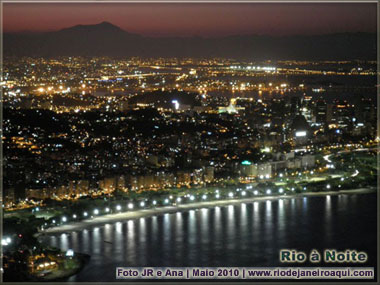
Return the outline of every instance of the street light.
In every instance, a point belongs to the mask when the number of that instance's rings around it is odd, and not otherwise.
[[[266,194],[271,194],[271,190],[269,188],[266,192]]]
[[[202,198],[204,200],[208,199],[207,198],[207,195],[203,195]]]
[[[121,210],[121,206],[119,205],[117,205],[116,208],[116,210],[120,211]]]
[[[241,196],[243,196],[247,195],[246,194],[245,190],[244,192],[243,190],[241,194],[243,195]]]
[[[107,212],[107,213],[111,210],[108,208],[109,207],[105,208],[105,212]]]
[[[284,192],[283,188],[280,188],[279,191],[279,193],[283,193]]]
[[[99,210],[97,209],[95,209],[94,212],[95,215],[98,215],[99,214]]]
[[[89,213],[85,212],[82,214],[86,217],[89,215],[87,214]]]
[[[195,198],[192,194],[190,197],[191,202],[192,201],[196,199]]]
[[[233,193],[231,192],[229,192],[228,196],[231,197],[233,197]]]
[[[252,193],[254,193],[254,195],[258,195],[258,191],[256,190]]]
[[[129,209],[133,209],[134,205],[131,203],[129,203],[128,206]]]
[[[145,202],[142,201],[140,204],[141,207],[144,207],[145,206]]]
[[[66,217],[62,217],[62,222],[66,222],[67,220],[67,218]]]

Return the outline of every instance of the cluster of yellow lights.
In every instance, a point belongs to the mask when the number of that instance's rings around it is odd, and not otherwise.
[[[37,268],[40,269],[49,268],[57,264],[55,263],[57,262],[51,261],[53,262],[46,262],[39,265],[38,266]]]

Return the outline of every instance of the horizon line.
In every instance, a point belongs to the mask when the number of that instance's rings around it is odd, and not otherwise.
[[[317,34],[313,33],[307,34],[294,33],[286,34],[273,34],[245,33],[241,33],[209,36],[211,35],[164,35],[154,35],[147,33],[130,32],[116,25],[109,21],[106,20],[92,24],[75,24],[71,26],[65,27],[59,29],[45,30],[30,30],[10,31],[3,28],[3,34],[37,34],[52,33],[70,29],[81,26],[86,27],[92,27],[99,26],[103,24],[107,24],[119,29],[123,32],[144,37],[163,38],[179,37],[182,38],[211,38],[209,39],[217,38],[221,38],[237,36],[259,36],[276,37],[281,38],[281,37],[304,36],[321,36],[343,34],[376,34],[376,31],[372,32],[368,31],[339,31],[327,33],[323,33]]]

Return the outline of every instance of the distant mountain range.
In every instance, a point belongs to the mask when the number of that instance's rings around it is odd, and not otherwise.
[[[4,56],[42,56],[46,57],[63,56],[129,56],[152,57],[222,57],[257,60],[270,59],[274,60],[285,59],[333,60],[348,60],[353,59],[376,60],[376,33],[345,33],[321,35],[278,36],[248,35],[239,35],[214,38],[192,37],[166,37],[154,38],[130,33],[108,22],[103,22],[95,25],[79,25],[57,31],[40,33],[3,33],[3,48]]]

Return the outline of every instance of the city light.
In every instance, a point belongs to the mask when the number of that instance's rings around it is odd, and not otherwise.
[[[325,158],[323,159],[330,163],[332,163],[332,161],[328,158],[332,155],[326,155],[322,157]]]
[[[174,103],[175,109],[176,110],[180,109],[179,108],[179,104],[178,100],[172,100],[173,105]]]
[[[298,137],[305,137],[307,133],[305,132],[307,131],[299,131],[295,133],[295,136]]]
[[[262,152],[269,153],[271,152],[271,149],[268,147],[264,147],[262,150]]]
[[[68,249],[66,252],[66,256],[69,257],[73,257],[74,255],[74,251],[72,249]]]
[[[304,196],[323,189],[341,190],[373,188],[376,180],[375,161],[378,139],[375,129],[375,100],[364,92],[359,104],[344,96],[331,99],[313,95],[313,91],[329,91],[328,82],[317,77],[324,75],[334,76],[358,74],[358,66],[349,71],[353,62],[333,61],[329,62],[288,60],[277,63],[282,67],[262,66],[274,63],[270,60],[258,62],[220,58],[121,58],[68,56],[46,59],[27,58],[9,59],[0,86],[3,90],[6,115],[4,122],[4,142],[11,151],[5,153],[5,159],[11,163],[7,170],[28,178],[23,185],[25,199],[18,199],[18,183],[9,174],[4,177],[5,192],[2,207],[11,216],[23,217],[25,212],[37,219],[46,220],[38,230],[42,232],[51,227],[63,226],[65,231],[73,221],[79,227],[79,220],[91,219],[112,213],[122,217],[122,211],[161,212],[156,207],[176,209],[196,207],[200,204],[230,204],[238,198],[243,202],[249,197],[271,199],[271,195],[276,195],[285,207],[288,201],[281,198]],[[360,65],[368,65],[362,71],[376,76],[374,65],[361,62]],[[34,168],[31,158],[44,167],[44,174]],[[311,86],[310,79],[322,86]],[[279,205],[280,215],[285,213]],[[78,151],[72,149],[76,144]]]
[[[6,246],[10,244],[12,240],[10,240],[12,239],[8,237],[6,238],[2,238],[2,243],[1,241],[2,246]]]

